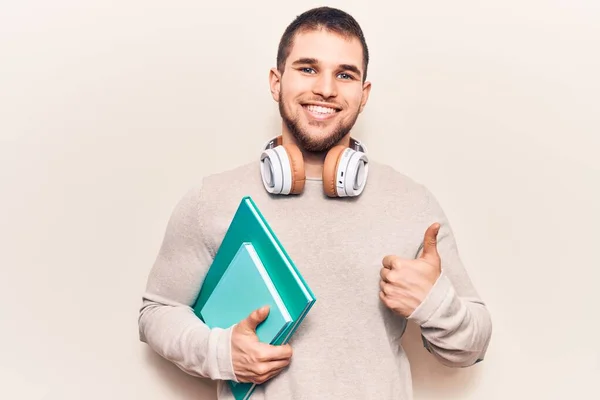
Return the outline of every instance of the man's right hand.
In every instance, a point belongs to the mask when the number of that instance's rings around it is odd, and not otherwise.
[[[239,382],[262,384],[277,375],[291,362],[292,350],[290,344],[276,346],[260,342],[256,334],[256,329],[259,324],[266,319],[269,313],[269,307],[265,306],[252,312],[247,318],[243,320],[234,327],[232,333],[232,361],[235,374]]]

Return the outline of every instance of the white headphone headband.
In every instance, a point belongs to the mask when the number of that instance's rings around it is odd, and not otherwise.
[[[355,150],[366,154],[367,152],[367,150],[364,144],[356,139],[355,139],[351,137],[350,140],[350,145],[349,147]]]
[[[365,188],[369,167],[366,146],[354,138],[350,137],[349,147],[336,146],[329,151],[326,157],[323,169],[323,187],[327,195],[331,197],[352,197],[360,195]],[[303,190],[305,178],[302,154],[296,146],[282,146],[280,135],[271,139],[263,146],[260,161],[260,167],[263,184],[268,192],[274,194],[298,194]]]

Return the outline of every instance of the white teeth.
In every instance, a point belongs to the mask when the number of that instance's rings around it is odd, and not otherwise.
[[[332,108],[320,106],[312,105],[310,105],[306,108],[310,111],[315,113],[328,114],[332,114],[336,112],[336,110]]]

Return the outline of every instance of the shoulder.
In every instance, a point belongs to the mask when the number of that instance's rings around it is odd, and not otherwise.
[[[222,196],[226,196],[235,192],[246,193],[251,185],[262,184],[260,180],[260,171],[255,163],[246,163],[231,168],[216,172],[212,172],[201,176],[190,184],[180,195],[177,201],[177,208],[186,210],[197,209],[204,203],[213,198],[219,199],[223,200]]]
[[[228,187],[232,183],[239,183],[259,178],[260,176],[259,164],[255,161],[233,166],[223,170],[209,174],[204,176],[202,180],[204,185],[205,184]]]
[[[211,198],[222,198],[222,196],[232,195],[236,196],[237,192],[246,194],[253,187],[260,187],[262,184],[259,167],[256,162],[240,164],[239,165],[223,170],[202,175],[199,179],[191,184],[183,195],[181,201],[201,203]]]
[[[376,197],[382,199],[389,199],[395,202],[399,201],[410,202],[416,205],[420,204],[424,204],[428,202],[431,194],[427,187],[423,184],[392,166],[378,161],[369,161],[369,169],[368,184],[370,187],[370,192]]]
[[[239,165],[205,176],[202,180],[202,196],[201,198],[204,202],[214,204],[220,208],[227,207],[236,207],[241,198],[245,196],[249,196],[256,198],[264,194],[264,188],[260,171],[260,166],[258,162],[254,161]]]
[[[415,227],[417,232],[421,232],[434,222],[447,223],[447,219],[444,211],[433,192],[424,184],[389,165],[378,162],[370,162],[368,185],[372,185],[367,193],[369,197],[368,206],[374,210],[370,213],[377,214],[382,213],[394,221],[401,221],[404,225],[408,220]]]
[[[183,197],[183,202],[194,206],[203,220],[228,216],[235,211],[238,206],[241,199],[246,196],[250,196],[254,198],[264,195],[264,189],[259,167],[256,162],[249,162],[243,164],[234,166],[230,168],[204,175],[190,187],[188,191]]]
[[[191,237],[201,237],[205,245],[212,249],[216,248],[218,241],[224,234],[230,220],[242,198],[247,195],[256,196],[262,184],[262,180],[257,180],[256,171],[260,172],[257,168],[256,163],[248,163],[225,170],[204,175],[189,185],[178,198],[170,219],[170,225],[179,232]]]

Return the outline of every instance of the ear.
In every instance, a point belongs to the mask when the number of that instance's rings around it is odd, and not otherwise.
[[[279,102],[280,96],[280,94],[281,74],[277,68],[272,68],[269,73],[269,78],[270,90],[272,94],[273,99],[277,102]]]
[[[365,107],[369,97],[371,89],[371,82],[367,81],[363,84],[362,95],[361,104],[359,109],[359,113],[363,111],[364,107]]]

